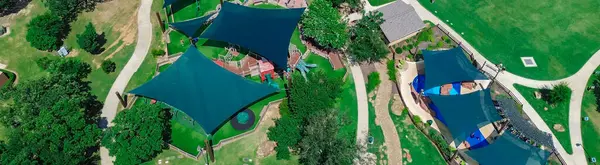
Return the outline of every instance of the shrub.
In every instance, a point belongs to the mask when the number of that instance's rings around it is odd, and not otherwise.
[[[389,77],[389,80],[391,80],[395,82],[397,79],[396,75],[397,71],[395,65],[395,61],[393,60],[388,60],[387,65],[387,69],[388,69],[387,73]]]
[[[42,15],[35,17],[29,22],[27,26],[28,28],[26,36],[26,41],[30,42],[31,46],[39,50],[49,51],[56,50],[60,46],[68,28],[68,23],[64,22],[57,16],[47,13]]]
[[[369,93],[375,89],[381,82],[382,81],[378,78],[380,77],[378,72],[372,72],[372,73],[368,75],[367,89],[366,89],[368,94]]]
[[[165,55],[166,53],[164,50],[160,49],[153,49],[151,53],[152,55],[156,57],[159,56]]]
[[[452,151],[449,145],[441,135],[438,131],[431,127],[429,127],[428,134],[432,141],[441,149],[442,153],[443,154],[448,157],[451,157],[452,153]]]
[[[551,90],[547,89],[545,89],[546,91],[542,91],[544,90],[543,88],[541,91],[545,97],[544,97],[547,102],[551,104],[555,104],[562,103],[568,100],[571,94],[571,90],[566,83],[560,83],[555,85],[554,85],[552,89]]]
[[[53,60],[48,57],[43,57],[36,59],[36,63],[41,69],[46,70],[48,69],[53,62]]]
[[[399,54],[403,52],[403,51],[402,47],[396,47],[395,50],[396,53]]]
[[[103,61],[101,65],[102,69],[105,73],[110,73],[115,71],[116,69],[116,64],[112,61],[108,60],[104,60],[106,61]]]
[[[277,160],[282,160],[280,159],[289,160],[290,158],[290,152],[288,148],[288,146],[279,145],[275,147],[276,155]]]
[[[77,34],[77,42],[81,48],[88,52],[93,53],[93,54],[97,53],[101,46],[98,35],[95,28],[91,22],[86,25],[85,30],[81,34]]]

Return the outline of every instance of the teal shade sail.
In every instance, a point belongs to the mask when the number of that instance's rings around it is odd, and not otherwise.
[[[425,89],[428,89],[450,83],[457,82],[477,80],[486,80],[487,78],[484,74],[479,71],[471,62],[464,53],[460,47],[456,47],[448,50],[434,51],[422,50],[423,56],[424,57],[425,71],[427,78],[425,82]]]
[[[194,38],[199,36],[200,30],[209,18],[215,14],[210,14],[205,16],[204,16],[184,21],[180,22],[170,23],[170,27],[186,35],[186,36]]]
[[[191,46],[184,54],[165,71],[139,87],[129,92],[130,93],[158,100],[176,108],[184,112],[199,123],[202,128],[208,133],[212,134],[224,123],[230,120],[233,115],[255,102],[274,93],[278,92],[278,90],[267,85],[248,80],[224,69],[216,64],[201,53],[195,47]]]
[[[224,2],[220,11],[212,23],[199,37],[220,41],[227,42],[241,46],[248,49],[269,60],[274,63],[275,67],[282,69],[287,68],[288,50],[289,45],[292,34],[298,23],[305,8],[289,9],[262,9],[243,6],[227,2]]]
[[[506,132],[495,140],[493,143],[485,147],[473,150],[466,151],[466,155],[467,154],[481,165],[546,165],[547,160],[550,155],[549,152],[533,146],[527,143],[508,132]]]
[[[472,133],[479,129],[479,127],[501,119],[491,99],[490,89],[486,89],[463,95],[430,95],[428,96],[439,110],[440,114],[435,114],[442,116],[448,129],[454,138],[453,140],[458,143],[462,142]]]

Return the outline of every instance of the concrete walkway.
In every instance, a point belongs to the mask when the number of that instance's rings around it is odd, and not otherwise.
[[[353,65],[350,67],[355,86],[356,94],[358,109],[357,133],[356,138],[357,144],[362,145],[367,145],[367,139],[369,126],[368,113],[368,98],[362,72],[359,65]],[[362,146],[365,147],[367,146]]]
[[[392,95],[392,81],[389,80],[389,76],[387,74],[387,69],[385,64],[379,63],[374,63],[375,67],[380,76],[381,83],[378,87],[375,101],[374,105],[376,118],[375,117],[376,124],[380,126],[382,130],[384,137],[384,146],[386,146],[386,152],[388,160],[387,164],[392,165],[402,165],[402,150],[399,136],[397,130],[393,121],[390,116],[389,105],[390,98]]]
[[[545,86],[550,86],[562,82],[568,83],[573,92],[570,100],[569,119],[569,127],[572,146],[562,146],[555,137],[553,138],[557,151],[565,160],[569,164],[583,165],[587,164],[584,152],[582,148],[575,145],[582,142],[581,131],[581,108],[583,93],[586,87],[587,81],[592,73],[600,64],[600,51],[597,51],[577,73],[569,77],[557,80],[549,81],[539,81],[521,77],[508,72],[503,72],[498,75],[497,81],[505,86],[516,95],[516,99],[523,103],[523,109],[527,115],[531,118],[531,120],[540,130],[551,133],[551,129],[543,120],[535,110],[513,86],[515,84],[519,84],[535,88],[539,88]],[[438,24],[448,30],[451,36],[461,42],[463,47],[467,49],[473,53],[476,60],[481,63],[485,62],[487,66],[483,67],[483,71],[487,72],[493,75],[496,73],[494,64],[489,61],[484,57],[472,46],[444,22],[435,16],[415,0],[408,0],[408,3],[414,7],[421,19],[425,20],[429,20],[436,24]],[[573,147],[573,155],[567,154],[563,147]]]
[[[108,126],[112,126],[112,121],[115,117],[119,103],[119,99],[116,97],[115,92],[123,93],[124,90],[132,76],[139,68],[148,53],[152,39],[152,25],[150,20],[152,0],[141,0],[140,6],[138,10],[138,23],[137,21],[138,29],[138,33],[137,44],[133,54],[128,62],[118,76],[112,86],[104,103],[101,116]],[[107,148],[102,147],[100,148],[101,164],[106,165],[113,164],[114,158],[109,156]]]

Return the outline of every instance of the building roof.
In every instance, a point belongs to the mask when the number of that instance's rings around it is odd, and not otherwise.
[[[530,145],[508,132],[506,132],[488,146],[477,149],[466,151],[466,154],[477,161],[479,164],[486,165],[516,165],[520,164],[527,165],[545,165],[550,154],[550,153],[546,151]]]
[[[439,51],[434,51],[422,50],[423,56],[424,57],[425,71],[427,78],[425,82],[425,90],[435,87],[450,83],[466,81],[479,80],[486,80],[487,78],[484,74],[479,71],[471,62],[464,53],[461,47],[457,47],[452,49]]]
[[[288,48],[292,34],[296,27],[305,8],[291,9],[262,9],[243,6],[227,2],[224,2],[218,16],[214,19],[212,24],[202,33],[200,37],[215,40],[227,42],[241,46],[273,62],[276,68],[287,68],[288,52]]]
[[[416,12],[413,7],[401,1],[395,1],[376,10],[383,14],[383,19],[385,20],[380,26],[380,27],[388,41],[391,42],[401,39],[425,27],[425,25]]]
[[[224,123],[228,121],[233,115],[252,103],[278,91],[278,90],[267,85],[248,80],[240,76],[230,72],[219,66],[205,56],[194,47],[190,47],[184,54],[165,71],[139,87],[129,92],[130,93],[156,99],[184,112],[189,116],[198,122],[205,132],[212,134]]]
[[[169,24],[171,28],[172,28],[184,34],[189,37],[195,37],[200,36],[199,31],[207,20],[212,16],[215,14],[213,13],[214,14],[209,14],[205,16],[200,17],[184,21],[172,23]]]
[[[479,129],[479,127],[497,120],[501,119],[496,110],[491,98],[490,89],[486,89],[463,95],[434,95],[432,94],[428,96],[439,110],[441,114],[437,114],[442,116],[448,129],[456,142],[462,142],[472,133]]]

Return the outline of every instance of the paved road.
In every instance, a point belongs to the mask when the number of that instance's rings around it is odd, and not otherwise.
[[[358,109],[357,133],[356,139],[358,144],[362,145],[366,145],[366,142],[368,134],[369,125],[368,116],[368,98],[362,72],[360,66],[357,64],[350,67],[355,85],[356,94]]]
[[[498,75],[497,80],[515,94],[517,99],[524,104],[523,109],[535,125],[543,131],[551,133],[551,130],[533,108],[513,86],[513,84],[520,84],[530,87],[539,88],[545,86],[550,86],[562,82],[568,83],[573,92],[570,100],[569,119],[569,123],[571,142],[571,146],[565,146],[573,148],[573,154],[571,155],[567,154],[563,147],[554,136],[554,142],[558,152],[565,160],[569,164],[583,165],[587,164],[584,151],[581,147],[577,147],[575,143],[582,143],[581,132],[581,107],[584,89],[585,90],[587,81],[592,73],[600,64],[600,51],[597,51],[577,73],[569,77],[557,80],[547,81],[539,81],[521,77],[508,72],[503,72]],[[457,39],[462,43],[463,47],[467,49],[473,53],[476,60],[482,63],[485,62],[489,65],[494,65],[479,53],[479,52],[443,21],[439,19],[422,6],[415,0],[408,0],[408,3],[412,5],[423,20],[429,20],[434,23],[439,24],[449,31],[450,35]],[[490,73],[495,74],[494,67],[484,67],[483,71]]]
[[[141,0],[140,6],[138,10],[138,23],[137,21],[138,29],[138,34],[137,43],[133,55],[118,76],[110,90],[104,104],[102,111],[101,117],[107,121],[108,127],[112,125],[112,121],[116,115],[118,106],[120,104],[118,99],[114,93],[117,91],[122,93],[133,75],[139,68],[148,53],[152,39],[152,25],[150,20],[152,0]],[[101,147],[100,152],[101,160],[101,164],[105,165],[112,164],[114,158],[109,156],[107,148]]]

